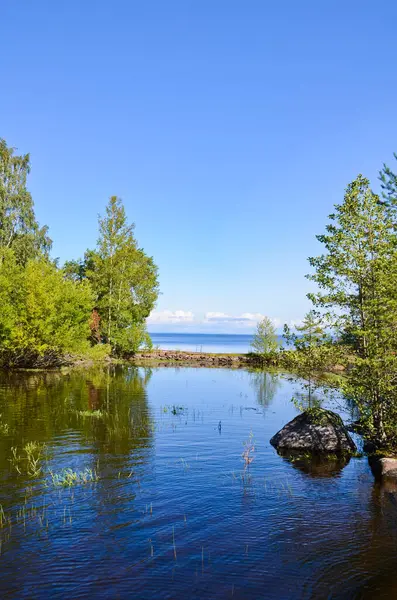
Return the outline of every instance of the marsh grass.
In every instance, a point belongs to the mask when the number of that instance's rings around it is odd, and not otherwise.
[[[244,449],[242,455],[242,456],[244,463],[244,472],[245,472],[254,459],[255,445],[252,431],[250,431],[249,438],[244,443]]]
[[[9,425],[1,420],[2,415],[0,413],[0,433],[5,435],[9,433]]]
[[[284,482],[279,482],[275,483],[271,480],[267,480],[265,476],[264,480],[264,484],[265,492],[276,493],[279,498],[284,495],[290,497],[288,498],[293,498],[294,494],[293,493],[293,489],[291,485],[288,481]]]
[[[4,510],[2,505],[0,503],[0,529],[2,529],[5,527],[10,527],[11,525],[11,518],[5,514]]]
[[[83,471],[78,472],[68,468],[58,473],[54,473],[50,471],[51,484],[55,487],[71,487],[80,484],[95,483],[100,479],[96,471],[91,469],[87,468]]]
[[[42,474],[42,460],[43,460],[47,449],[46,444],[34,441],[30,441],[22,448],[22,454],[19,454],[18,447],[11,447],[11,452],[12,456],[9,460],[13,468],[17,471],[19,475],[27,475],[31,477],[37,477]]]
[[[104,418],[106,413],[104,411],[98,410],[92,410],[94,411],[86,410],[75,410],[74,412],[78,417],[85,418],[91,418],[100,419]]]

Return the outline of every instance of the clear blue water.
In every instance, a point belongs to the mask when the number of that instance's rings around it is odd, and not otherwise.
[[[204,352],[219,353],[246,353],[250,351],[250,345],[254,335],[240,334],[212,334],[190,333],[150,333],[154,346],[158,346],[160,349],[169,350],[178,350]]]
[[[316,464],[306,460],[289,460],[278,455],[268,439],[297,413],[291,399],[300,389],[299,383],[286,376],[272,373],[222,369],[121,367],[59,373],[0,373],[0,503],[4,512],[0,512],[0,598],[35,600],[60,599],[140,600],[235,599],[241,600],[378,599],[397,597],[395,570],[397,558],[397,487],[376,484],[364,457]],[[96,480],[64,488],[54,485],[51,474],[61,474],[66,467],[78,471],[95,470]],[[47,444],[39,461],[40,473],[29,475],[25,448],[28,441]],[[245,470],[241,453],[251,432],[255,443],[254,460]],[[350,407],[341,404],[346,418]]]

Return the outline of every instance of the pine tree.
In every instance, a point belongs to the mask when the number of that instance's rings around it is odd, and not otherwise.
[[[316,272],[308,277],[318,284],[320,292],[309,295],[317,307],[323,308],[333,320],[334,327],[342,330],[352,341],[357,357],[345,387],[346,394],[358,404],[369,436],[379,445],[393,444],[397,442],[397,436],[394,432],[397,424],[397,389],[395,385],[397,380],[396,337],[397,313],[397,258],[394,228],[388,208],[370,188],[369,181],[360,176],[347,187],[343,204],[335,206],[335,213],[330,216],[331,223],[326,227],[327,233],[316,237],[325,245],[326,254],[308,260]]]

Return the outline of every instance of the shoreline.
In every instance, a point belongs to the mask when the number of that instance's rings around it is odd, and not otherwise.
[[[190,366],[206,368],[215,367],[221,367],[234,369],[251,367],[264,369],[273,368],[279,368],[291,373],[300,374],[281,361],[266,361],[260,355],[253,353],[215,353],[178,350],[146,350],[120,358],[110,357],[99,359],[81,356],[65,356],[61,358],[54,364],[48,364],[25,366],[2,366],[1,370],[10,372],[25,371],[43,371],[47,372],[73,368],[90,368],[95,366],[128,365],[154,367]],[[344,366],[336,364],[325,368],[321,373],[342,376],[346,370]]]
[[[155,350],[153,351],[139,352],[130,357],[128,362],[132,362],[136,365],[154,363],[166,366],[171,366],[177,364],[181,366],[188,365],[207,367],[216,366],[223,366],[233,368],[238,368],[246,366],[261,366],[263,363],[262,358],[254,354],[214,353],[172,350]]]

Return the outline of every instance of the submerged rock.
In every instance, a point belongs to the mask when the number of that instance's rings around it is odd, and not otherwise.
[[[302,451],[327,453],[328,452],[339,452],[352,453],[356,451],[356,446],[339,416],[331,411],[322,409],[308,410],[299,415],[287,424],[276,434],[271,438],[270,442],[275,448]]]

